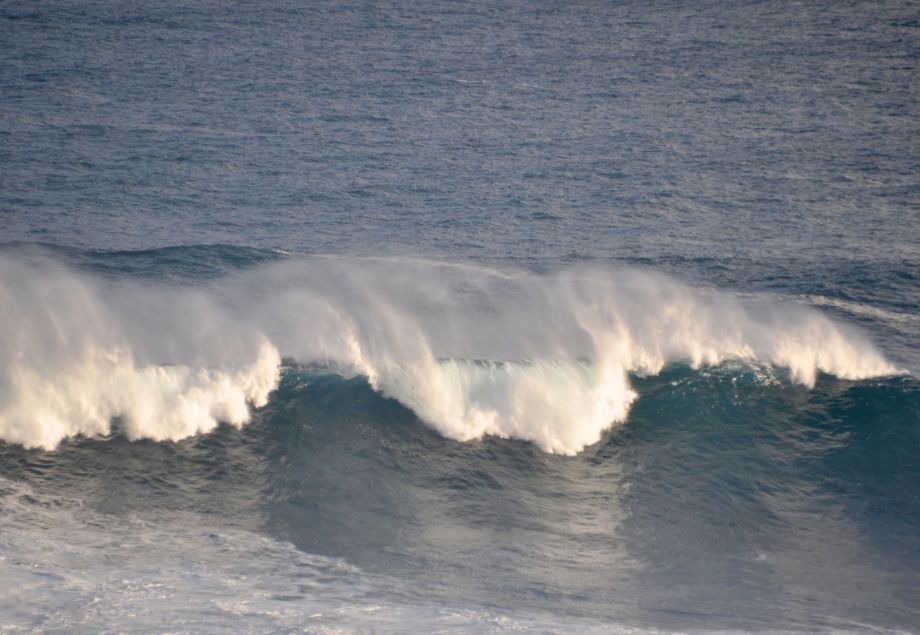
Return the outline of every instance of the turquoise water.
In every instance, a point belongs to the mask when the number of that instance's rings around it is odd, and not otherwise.
[[[0,6],[0,577],[0,630],[12,632],[322,632],[916,631],[920,622],[920,384],[920,224],[918,171],[920,18],[911,3],[422,4],[58,4],[39,2]]]

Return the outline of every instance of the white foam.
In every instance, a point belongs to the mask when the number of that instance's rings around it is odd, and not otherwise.
[[[250,270],[201,288],[182,288],[126,282],[103,282],[47,264],[23,265],[0,259],[0,303],[4,332],[0,350],[0,439],[33,447],[51,448],[68,436],[109,434],[112,417],[121,417],[128,437],[176,440],[213,429],[219,420],[242,426],[250,416],[248,404],[263,405],[279,378],[280,353],[306,363],[324,359],[351,373],[364,374],[375,389],[402,402],[443,434],[463,441],[489,434],[532,441],[545,451],[572,454],[597,441],[605,429],[625,418],[635,397],[628,373],[656,374],[668,363],[685,362],[697,368],[730,360],[787,367],[794,380],[813,387],[819,371],[854,380],[898,372],[865,336],[811,308],[688,286],[665,276],[629,270],[580,269],[547,276],[470,265],[394,259],[301,258]]]
[[[830,307],[844,311],[851,314],[870,317],[889,323],[900,324],[915,324],[920,323],[920,315],[913,313],[901,312],[852,301],[815,294],[801,296],[803,300],[813,305]]]
[[[178,351],[189,334],[199,330],[193,320],[183,320],[183,325],[170,324],[137,297],[144,289],[104,288],[96,282],[55,267],[32,269],[5,262],[0,263],[0,312],[3,316],[4,335],[0,347],[0,439],[28,447],[53,448],[65,437],[108,435],[114,418],[121,418],[123,432],[131,439],[177,440],[214,429],[220,420],[239,427],[250,419],[249,403],[262,407],[279,379],[280,355],[264,336],[246,335],[249,351],[238,354],[234,362],[212,342],[213,350],[198,350],[193,346]],[[172,295],[159,290],[147,296],[147,301],[163,302],[182,316],[192,308],[202,322],[215,312],[202,298],[182,292]],[[121,306],[116,298],[128,301]]]
[[[167,630],[200,633],[256,632],[365,633],[496,633],[500,632],[571,633],[631,632],[627,627],[573,618],[434,604],[425,598],[425,590],[408,582],[366,573],[342,560],[304,553],[286,543],[240,529],[214,526],[214,517],[191,512],[122,516],[99,513],[70,500],[37,492],[25,485],[0,477],[0,580],[0,630],[4,633],[62,632],[163,632]]]

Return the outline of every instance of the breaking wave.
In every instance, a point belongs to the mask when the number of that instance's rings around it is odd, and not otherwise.
[[[29,447],[52,449],[66,437],[108,435],[115,420],[129,439],[177,440],[213,429],[221,420],[239,427],[250,419],[250,405],[263,406],[279,381],[282,355],[305,364],[324,363],[344,375],[364,375],[375,390],[404,404],[442,434],[462,441],[492,434],[531,441],[546,452],[572,454],[599,440],[604,430],[624,420],[636,395],[628,375],[656,374],[670,363],[687,363],[696,368],[729,360],[787,368],[793,381],[812,387],[821,371],[848,380],[899,373],[864,335],[812,308],[764,297],[739,297],[716,289],[693,287],[663,275],[636,270],[585,268],[544,275],[463,264],[375,258],[292,258],[237,271],[196,286],[97,277],[43,259],[22,262],[3,257],[0,261],[0,439]]]

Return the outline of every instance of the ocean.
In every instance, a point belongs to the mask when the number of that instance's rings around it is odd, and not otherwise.
[[[9,2],[0,3],[0,633],[423,633],[920,632],[920,11],[914,2],[351,2]]]

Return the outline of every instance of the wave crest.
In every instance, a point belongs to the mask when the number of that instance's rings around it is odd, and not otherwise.
[[[328,359],[346,372],[364,374],[375,389],[401,402],[444,435],[464,441],[488,434],[530,440],[545,451],[571,454],[598,440],[605,429],[625,419],[635,396],[628,373],[655,374],[671,362],[685,362],[697,368],[731,359],[788,367],[793,380],[812,387],[819,371],[854,380],[898,372],[863,335],[811,308],[762,297],[746,297],[685,285],[665,276],[630,270],[580,270],[545,276],[466,265],[378,259],[312,258],[265,265],[194,288],[94,279],[46,262],[28,265],[0,259],[0,302],[5,332],[0,345],[0,438],[8,442],[50,449],[66,437],[109,435],[113,418],[120,418],[127,437],[172,441],[211,430],[222,420],[239,427],[250,419],[249,405],[262,406],[279,381],[280,352],[305,363]]]

